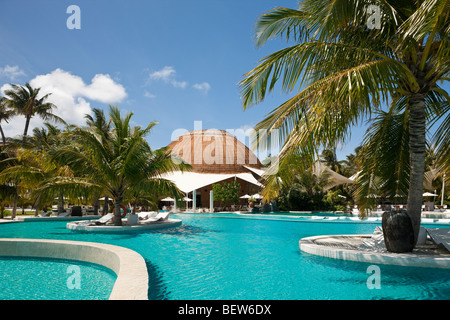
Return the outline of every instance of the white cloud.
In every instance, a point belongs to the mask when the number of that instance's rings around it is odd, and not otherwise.
[[[207,94],[211,87],[209,83],[208,82],[204,82],[202,83],[197,83],[193,85],[193,89],[194,88],[204,93],[205,94]]]
[[[177,88],[185,88],[188,84],[188,82],[184,81],[179,81],[175,80],[175,78],[176,70],[171,66],[166,66],[159,70],[154,72],[149,75],[149,79],[152,80],[160,80],[166,83],[168,83]]]
[[[174,68],[170,66],[165,66],[164,68],[158,71],[156,71],[150,74],[150,79],[157,80],[162,80],[166,82],[168,82],[172,79],[176,72]]]
[[[156,95],[151,93],[147,91],[145,91],[144,96],[144,97],[151,98],[156,98]]]
[[[38,75],[29,82],[32,87],[37,88],[41,88],[40,92],[40,96],[51,93],[47,101],[54,103],[57,107],[54,113],[65,120],[69,123],[74,124],[81,125],[85,124],[84,116],[91,113],[91,108],[89,100],[109,104],[114,104],[122,101],[126,98],[127,94],[123,86],[117,83],[107,74],[96,74],[92,79],[90,84],[86,84],[81,77],[77,76],[58,68],[52,72],[44,75]],[[5,134],[9,136],[14,136],[23,133],[24,124],[23,117],[19,116],[11,120],[9,124],[4,125]],[[34,127],[41,126],[43,122],[38,116],[31,118],[29,133]],[[4,90],[8,89],[8,85],[3,85],[0,90],[4,95]]]
[[[12,66],[6,65],[6,66],[2,68],[0,66],[0,78],[8,78],[10,82],[11,81],[15,81],[18,77],[26,75],[24,74],[26,73],[22,70],[16,65],[17,66]]]

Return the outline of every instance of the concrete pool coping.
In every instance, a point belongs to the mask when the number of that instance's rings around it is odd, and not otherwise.
[[[335,259],[363,262],[377,264],[385,264],[405,266],[440,268],[450,268],[450,255],[436,255],[416,253],[400,253],[378,252],[359,250],[352,247],[351,243],[365,239],[369,239],[372,235],[361,234],[359,235],[326,235],[307,237],[299,240],[299,247],[301,251],[312,254]]]
[[[142,231],[156,230],[174,227],[176,227],[182,224],[182,220],[178,219],[169,219],[159,222],[155,222],[146,224],[128,225],[117,226],[107,225],[92,225],[82,224],[86,221],[76,221],[67,223],[66,228],[72,230],[84,232],[107,233],[126,233]]]
[[[108,268],[115,272],[117,277],[108,300],[148,300],[148,273],[146,264],[144,258],[136,252],[127,248],[113,245],[99,243],[76,241],[58,240],[42,239],[0,238],[0,256],[19,257],[30,257],[62,259],[75,260],[98,264]]]
[[[101,218],[103,216],[95,215],[87,215],[83,216],[68,216],[64,217],[56,216],[41,217],[31,216],[21,216],[17,217],[12,221],[21,222],[35,222],[56,221],[65,221],[86,220],[92,220]]]

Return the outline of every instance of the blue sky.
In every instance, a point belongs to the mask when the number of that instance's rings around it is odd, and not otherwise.
[[[24,84],[29,81],[33,86],[42,87],[44,92],[52,92],[51,98],[58,106],[58,113],[68,122],[82,124],[84,114],[95,108],[107,109],[109,104],[118,105],[123,112],[133,111],[135,124],[146,125],[152,120],[160,121],[148,139],[153,148],[163,147],[172,141],[172,134],[179,129],[194,130],[194,121],[200,121],[203,129],[229,129],[248,128],[259,122],[270,111],[290,97],[277,90],[262,103],[243,112],[238,84],[244,74],[256,66],[259,59],[287,45],[279,40],[272,41],[263,48],[256,48],[254,42],[254,25],[259,15],[277,6],[296,8],[296,0],[158,0],[104,1],[23,0],[17,1],[2,1],[0,13],[0,88],[6,89],[8,83]],[[81,11],[81,30],[67,29],[66,21],[72,15],[65,12],[69,5],[77,5]],[[338,152],[338,158],[342,159],[360,143],[363,132],[362,128],[353,128],[351,141]],[[8,124],[3,124],[6,135],[20,134],[23,129],[23,119],[17,119]],[[39,126],[42,122],[35,118],[31,126]]]

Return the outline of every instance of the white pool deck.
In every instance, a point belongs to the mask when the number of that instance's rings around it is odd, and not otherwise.
[[[410,253],[402,253],[376,252],[364,250],[359,250],[358,246],[363,240],[371,237],[372,235],[362,234],[364,235],[326,235],[303,238],[299,240],[299,247],[301,251],[312,254],[335,259],[363,262],[375,264],[387,264],[405,266],[437,268],[445,268],[450,269],[450,253],[434,250],[415,250]],[[449,251],[450,235],[450,228],[427,228],[427,232],[434,244],[442,244]]]

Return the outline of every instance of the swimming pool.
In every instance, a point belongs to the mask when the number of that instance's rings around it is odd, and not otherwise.
[[[114,272],[107,268],[99,265],[77,261],[57,259],[22,257],[0,257],[0,300],[107,300],[110,295],[116,279],[117,278]]]
[[[371,234],[377,224],[371,223],[346,223],[297,220],[290,218],[265,219],[244,217],[234,214],[180,214],[175,217],[183,220],[183,224],[176,228],[155,231],[126,234],[103,234],[81,233],[67,230],[64,222],[44,222],[22,223],[0,225],[0,236],[10,238],[42,238],[99,242],[122,246],[137,251],[145,258],[149,273],[149,299],[189,300],[194,299],[235,299],[248,300],[283,299],[287,300],[308,299],[448,299],[450,295],[450,270],[379,265],[381,289],[369,289],[367,283],[369,276],[367,269],[371,264],[330,259],[301,252],[298,247],[298,239],[310,236],[332,234]]]

